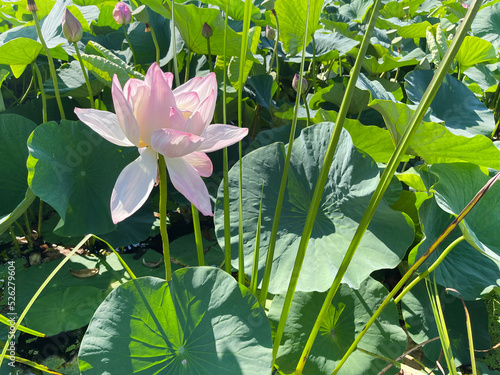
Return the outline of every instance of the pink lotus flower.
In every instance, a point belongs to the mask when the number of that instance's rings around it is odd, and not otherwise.
[[[157,158],[159,153],[164,156],[171,181],[176,189],[180,192],[205,215],[213,215],[208,191],[201,177],[209,177],[212,173],[212,164],[206,153],[221,149],[237,142],[247,135],[248,129],[227,125],[217,124],[209,125],[212,119],[216,103],[217,85],[215,74],[212,73],[205,77],[196,77],[171,91],[173,77],[172,73],[163,73],[156,63],[149,68],[144,81],[132,78],[122,88],[116,75],[112,79],[112,95],[116,114],[99,110],[75,108],[75,112],[80,120],[107,140],[119,146],[139,147],[140,156],[122,170],[116,182],[111,197],[111,215],[114,223],[120,222],[130,216],[140,208],[147,199],[155,184],[158,171]]]
[[[126,4],[122,2],[118,2],[115,6],[113,10],[113,17],[118,24],[121,25],[126,25],[130,23],[132,18],[132,16],[130,8]]]

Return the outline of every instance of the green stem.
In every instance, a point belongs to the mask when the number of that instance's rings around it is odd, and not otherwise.
[[[18,103],[21,104],[23,104],[22,103],[30,91],[31,87],[34,83],[34,76],[33,73],[29,84],[28,87],[25,92],[21,98]]]
[[[186,82],[189,80],[190,72],[190,64],[192,56],[192,53],[189,49],[188,52],[186,56],[186,60],[185,77],[184,82]]]
[[[410,291],[416,284],[426,277],[437,268],[437,267],[444,259],[453,248],[465,239],[463,235],[456,239],[442,252],[438,258],[427,270],[422,273],[416,278],[407,286],[403,290],[394,300],[395,304],[399,303],[406,293]]]
[[[274,60],[276,56],[278,44],[277,38],[275,41],[274,39],[274,46],[272,56],[270,62],[269,68],[268,71],[268,75],[270,74],[272,69]]]
[[[160,64],[160,49],[156,36],[154,29],[151,25],[149,26],[150,30],[154,45],[155,45],[156,56],[156,60],[155,60],[158,65]]]
[[[459,31],[446,53],[440,65],[419,104],[387,166],[382,175],[379,183],[364,214],[340,266],[336,276],[328,293],[314,327],[307,345],[303,353],[299,366],[304,367],[301,362],[305,362],[317,333],[322,320],[325,315],[332,300],[336,293],[360,242],[399,164],[409,145],[409,142],[415,132],[431,102],[444,79],[459,47],[464,38],[473,18],[469,17],[470,13],[463,22]],[[377,0],[370,22],[371,23],[380,6],[380,1]],[[360,51],[366,48],[364,38]],[[340,363],[334,373],[343,365],[345,361]],[[470,8],[470,10],[474,9],[478,10],[480,6]],[[358,58],[355,64],[355,68],[360,60]],[[367,34],[372,32],[367,30]]]
[[[213,72],[213,65],[211,52],[210,43],[210,38],[207,38],[207,42],[208,56],[208,60],[210,72]]]
[[[306,100],[306,98],[304,94],[302,94],[302,99],[304,103],[305,109],[306,107],[307,118],[307,122],[306,127],[309,127],[311,123],[310,111],[309,110],[308,104]]]
[[[311,72],[312,70],[312,82],[313,94],[316,90],[316,48],[315,39],[313,34],[312,38],[313,50],[312,67]]]
[[[42,235],[42,229],[43,211],[43,201],[41,198],[39,204],[38,220],[38,224],[37,229],[38,237],[41,237]]]
[[[224,202],[224,240],[225,262],[225,269],[228,274],[231,274],[232,269],[231,260],[231,244],[230,221],[229,185],[228,172],[228,155],[227,148],[223,148],[223,180]],[[225,17],[224,39],[223,54],[223,108],[223,124],[227,124],[226,90],[227,88],[227,74],[226,51],[227,40],[228,18],[228,14],[229,0],[226,0]]]
[[[9,225],[9,231],[11,235],[13,243],[17,251],[18,258],[22,256],[20,248],[16,237],[13,229],[12,225]]]
[[[26,236],[26,239],[28,243],[30,249],[33,250],[34,248],[33,240],[32,239],[31,227],[27,212],[26,210],[24,213],[24,216],[27,233]]]
[[[294,111],[294,115],[290,132],[288,147],[280,185],[276,207],[273,219],[273,223],[266,257],[266,261],[259,299],[261,306],[265,306],[268,292],[272,267],[280,220],[281,213],[285,192],[292,150],[294,142],[297,123],[298,112],[300,104],[300,95],[296,95]],[[277,352],[286,321],[286,315],[283,315],[283,309],[281,319],[284,320],[281,329],[281,334],[279,326],[277,335],[275,339],[273,350],[273,365]],[[299,73],[301,77],[303,76],[305,61],[306,37],[304,37],[302,56]],[[310,0],[309,0],[307,9],[306,24],[304,35],[307,35],[308,22],[309,18]],[[302,92],[302,86],[303,80],[299,78],[298,83],[297,92]],[[279,29],[277,26],[278,34],[279,36]]]
[[[52,78],[55,92],[55,95],[61,118],[63,120],[66,118],[62,104],[59,91],[57,77],[55,67],[50,51],[44,40],[39,22],[36,11],[32,11],[34,21],[38,36],[43,47],[47,57]]]
[[[34,61],[32,64],[33,71],[36,73],[39,88],[42,99],[42,115],[43,121],[44,123],[48,121],[47,118],[47,101],[45,92],[43,87],[43,83],[41,73],[36,63]]]
[[[279,83],[279,58],[277,54],[276,57],[276,81],[277,85],[276,96],[275,95],[276,101],[279,97],[280,86]],[[276,13],[273,8],[273,13],[275,17],[276,21],[276,27],[277,25],[276,32],[276,37],[275,48],[277,51],[280,34],[280,30],[278,18]]]
[[[134,67],[137,66],[136,58],[135,54],[133,50],[132,44],[129,38],[128,34],[126,30],[125,24],[122,25],[126,40],[127,40],[132,56],[133,57]]]
[[[259,260],[260,240],[261,228],[262,208],[264,184],[264,180],[263,179],[262,184],[261,197],[260,202],[258,218],[255,241],[254,254],[252,272],[249,289],[256,297],[257,293],[257,289],[258,267]],[[265,308],[265,305],[261,306]]]
[[[191,204],[193,224],[194,231],[197,251],[198,261],[198,265],[201,266],[205,266],[204,252],[203,247],[202,239],[200,222],[199,217],[199,212],[197,208],[192,204]]]
[[[245,0],[242,39],[240,54],[239,74],[238,91],[238,126],[242,128],[242,94],[245,78],[243,77],[246,60],[246,55],[248,47],[248,36],[250,25],[252,0]],[[243,192],[242,183],[242,143],[238,141],[239,157],[239,192],[238,203],[239,221],[238,234],[239,236],[238,251],[239,262],[238,267],[238,282],[243,285],[245,280],[244,263],[243,236],[243,209],[242,196]]]
[[[171,43],[173,43],[173,57],[172,57],[174,68],[174,74],[176,85],[176,87],[180,86],[180,81],[178,68],[177,57],[176,45],[175,26],[175,17],[174,6],[175,2],[176,1],[172,0],[171,15],[172,13],[171,24],[171,30],[172,38]]]
[[[162,239],[162,244],[164,260],[166,272],[166,281],[169,282],[171,281],[171,267],[169,246],[169,242],[167,230],[167,173],[165,160],[163,154],[158,154],[159,178],[160,201],[159,205],[160,219],[160,231]]]
[[[90,108],[95,108],[94,103],[92,88],[90,82],[87,72],[84,66],[82,58],[76,42],[73,42],[74,47],[76,52],[77,58],[80,64],[83,73],[87,88],[89,96],[90,106]]]

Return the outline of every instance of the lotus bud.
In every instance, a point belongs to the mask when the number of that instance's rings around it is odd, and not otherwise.
[[[38,11],[38,8],[34,0],[27,0],[27,9],[30,13],[31,12],[35,11],[34,12]]]
[[[267,39],[271,40],[275,40],[276,34],[274,29],[268,25],[266,27],[266,35]]]
[[[300,77],[299,74],[296,73],[293,79],[292,84],[293,89],[296,91],[298,90],[298,85]],[[303,77],[302,76],[302,81],[301,94],[302,94],[307,90],[308,86],[308,84],[307,80]]]
[[[132,18],[132,16],[130,8],[126,4],[122,2],[118,2],[115,6],[114,10],[113,11],[113,17],[118,24],[121,25],[126,25],[130,23]]]
[[[75,16],[66,8],[62,20],[62,30],[65,37],[71,43],[80,41],[83,33],[81,24]]]
[[[202,29],[202,36],[208,39],[213,35],[213,31],[211,27],[205,22]]]

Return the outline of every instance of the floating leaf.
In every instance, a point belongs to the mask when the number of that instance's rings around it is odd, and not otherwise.
[[[388,293],[384,286],[371,278],[367,278],[360,286],[359,290],[350,289],[346,284],[342,284],[331,303],[319,331],[304,369],[303,375],[330,375],[356,337],[363,328]],[[280,370],[289,373],[293,372],[312,329],[327,293],[305,293],[297,292],[294,296],[276,361]],[[398,357],[403,351],[406,345],[406,335],[400,327],[397,306],[393,303],[388,305],[360,343],[359,348],[393,359]],[[377,375],[388,363],[360,351],[356,349],[341,369],[338,375]],[[278,325],[284,301],[284,295],[276,295],[273,300],[269,313],[269,318],[274,326]]]
[[[341,135],[316,219],[297,287],[298,291],[323,291],[329,288],[379,179],[378,167],[368,155],[360,153],[354,146],[346,130]],[[314,187],[333,127],[333,123],[322,123],[304,129],[294,144],[275,251],[269,291],[274,294],[286,292]],[[245,272],[250,276],[253,259],[255,233],[263,180],[265,184],[263,194],[261,242],[259,254],[259,277],[262,278],[272,224],[283,167],[286,147],[278,142],[258,149],[243,158],[243,238],[245,258]],[[373,219],[344,278],[345,282],[356,288],[374,269],[391,268],[398,264],[413,239],[413,229],[409,227],[403,215],[392,210],[382,201]],[[231,235],[233,254],[233,266],[238,267],[237,251],[238,233],[238,182],[239,168],[237,163],[229,172],[231,219]],[[220,187],[215,212],[215,222],[216,234],[223,248],[224,231],[222,207],[222,189]]]
[[[271,329],[266,314],[250,291],[236,282],[232,276],[217,268],[200,267],[182,269],[173,273],[169,284],[162,279],[147,277],[131,281],[115,289],[98,308],[82,341],[79,354],[80,370],[85,374],[133,374],[144,373],[153,374],[170,373],[210,375],[217,374],[232,374],[249,375],[271,373],[272,353]]]

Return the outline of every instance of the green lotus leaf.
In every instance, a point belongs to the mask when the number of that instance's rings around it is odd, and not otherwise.
[[[430,170],[438,177],[438,182],[432,187],[436,192],[436,201],[443,210],[453,215],[458,215],[461,211],[484,185],[489,179],[477,165],[464,163],[433,165]],[[461,223],[461,228],[468,241],[479,250],[500,263],[500,235],[496,229],[500,223],[500,185],[495,184],[476,205]]]
[[[425,283],[423,281],[414,287],[403,297],[401,305],[403,317],[410,337],[418,344],[439,336]],[[443,288],[438,287],[439,296],[441,301],[443,312],[452,349],[457,366],[470,363],[469,343],[466,328],[466,318],[462,302],[455,293],[446,293]],[[475,350],[483,350],[491,348],[491,342],[488,330],[488,318],[485,303],[480,301],[465,301],[470,316]],[[440,341],[438,340],[422,346],[426,357],[433,363],[439,359],[442,350]],[[477,352],[476,357],[485,355]]]
[[[361,22],[368,11],[372,7],[373,2],[366,0],[353,0],[342,5],[339,9],[339,13],[350,21]]]
[[[330,375],[356,337],[363,328],[388,293],[384,286],[370,277],[362,282],[359,290],[350,289],[345,283],[341,285],[329,308],[321,326],[304,369],[303,375]],[[294,296],[284,333],[278,352],[276,363],[281,371],[292,373],[295,368],[324,301],[327,293],[305,293],[297,292]],[[395,303],[390,303],[377,320],[377,324],[373,325],[360,343],[359,348],[390,358],[397,358],[404,350],[406,343],[406,336],[399,324],[398,312]],[[356,349],[338,373],[338,375],[377,375],[388,363],[360,351]],[[270,320],[274,327],[278,325],[284,301],[284,295],[276,295],[273,300],[269,313]]]
[[[344,130],[341,135],[311,236],[297,287],[297,291],[323,291],[329,288],[373,192],[379,181],[379,172],[376,163],[367,155],[360,152],[354,147],[348,132]],[[300,136],[295,140],[275,251],[269,291],[275,295],[286,291],[314,188],[333,127],[333,123],[320,123],[303,130]],[[262,186],[264,181],[261,238],[259,257],[259,278],[263,273],[271,229],[285,157],[286,147],[279,142],[258,149],[243,158],[243,232],[245,273],[251,275],[257,222]],[[409,227],[403,215],[390,209],[386,203],[382,201],[373,219],[344,278],[345,282],[356,288],[373,270],[396,267],[413,239],[413,229]],[[238,184],[239,166],[237,163],[229,172],[231,223],[231,239],[233,255],[233,266],[238,267],[237,247],[238,239]],[[220,246],[224,246],[224,232],[222,203],[223,192],[220,186],[214,216],[216,233]]]
[[[279,37],[284,49],[288,55],[293,56],[300,52],[303,48],[305,27],[306,27],[306,20],[308,9],[308,3],[301,0],[289,0],[285,1],[278,1],[275,5],[275,10],[279,22],[280,32]],[[320,15],[323,5],[323,1],[319,0],[312,0],[310,3],[309,14],[307,22],[307,39],[306,46],[310,42],[319,24]]]
[[[500,3],[490,3],[478,12],[471,26],[471,29],[474,35],[478,37],[486,40],[492,42],[498,41],[500,34]]]
[[[406,55],[402,56],[393,56],[389,53],[385,54],[380,58],[373,56],[366,56],[363,62],[363,67],[374,74],[380,74],[398,68],[407,66],[418,65],[421,60],[427,56],[420,48],[416,48]]]
[[[211,375],[215,374],[248,375],[271,373],[272,347],[270,324],[264,311],[247,288],[238,284],[232,276],[219,269],[210,267],[182,268],[173,273],[171,282],[167,283],[163,279],[148,277],[137,279],[120,286],[111,293],[97,310],[82,341],[79,354],[80,370],[85,374],[163,374],[167,373]]]
[[[26,181],[27,177],[26,161],[29,153],[26,144],[28,138],[35,128],[36,124],[22,116],[11,114],[2,114],[0,117],[0,137],[2,144],[0,148],[0,179],[2,182],[0,185],[0,217],[8,214],[15,209],[18,204],[24,199],[28,186]]]
[[[460,47],[460,48],[455,58],[460,65],[460,69],[464,70],[477,64],[496,59],[496,51],[492,44],[488,41],[474,36],[466,36]]]
[[[28,159],[28,183],[33,192],[55,209],[61,217],[61,222],[55,230],[56,234],[64,236],[82,236],[88,233],[104,234],[114,230],[116,226],[111,222],[110,205],[111,192],[121,170],[137,157],[137,150],[133,148],[126,148],[122,149],[106,141],[81,122],[67,121],[61,121],[60,125],[54,122],[45,123],[37,127],[28,140],[30,155]]]
[[[469,88],[453,76],[447,75],[444,81],[437,92],[430,106],[431,114],[443,121],[448,129],[454,134],[469,137],[479,134],[484,135],[489,137],[495,128],[495,122],[492,110],[488,109],[475,95]],[[415,104],[419,103],[424,93],[434,74],[434,71],[428,70],[415,70],[405,75],[405,88],[409,99]]]
[[[494,285],[500,285],[500,263],[483,255],[467,242],[462,241],[448,254],[434,272],[438,284],[458,290],[464,299],[473,300],[488,292]],[[416,250],[416,259],[420,258],[438,238],[454,219],[454,216],[442,210],[438,205],[434,197],[423,202],[419,210],[420,222],[425,237],[412,252]],[[454,229],[442,243],[421,267],[422,272],[432,265],[446,248],[455,240],[462,235],[459,229]]]
[[[481,135],[469,136],[455,135],[446,126],[433,122],[422,122],[411,139],[407,154],[421,156],[428,164],[443,163],[468,162],[500,170],[500,151],[490,139]],[[382,114],[388,129],[395,143],[399,141],[406,128],[414,112],[406,104],[383,100],[375,100],[370,103],[370,106]]]

